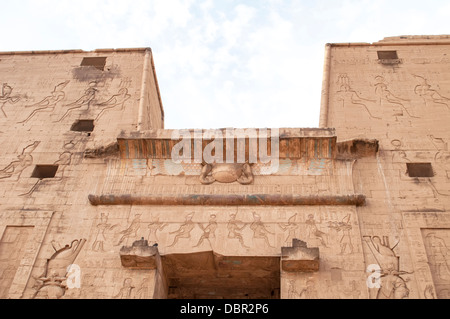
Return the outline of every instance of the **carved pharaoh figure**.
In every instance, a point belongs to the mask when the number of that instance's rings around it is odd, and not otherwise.
[[[172,247],[177,243],[180,238],[190,238],[191,234],[191,232],[195,226],[195,224],[192,220],[194,213],[192,213],[187,215],[185,221],[180,227],[177,231],[171,232],[168,234],[176,234],[174,238],[173,243],[169,246],[167,247]]]
[[[237,214],[234,213],[230,214],[230,219],[227,226],[228,232],[228,236],[226,236],[230,239],[238,239],[240,243],[244,248],[248,248],[244,243],[243,237],[241,232],[247,225],[248,224],[242,222],[242,221],[236,219],[236,215]]]
[[[65,283],[69,271],[69,267],[73,264],[86,241],[85,239],[71,241],[71,244],[57,250],[47,261],[44,273],[37,279],[39,284],[36,292],[33,297],[33,299],[59,299],[63,297],[67,288]]]
[[[254,213],[253,214],[254,220],[250,226],[254,233],[254,238],[263,239],[264,239],[265,243],[270,247],[273,247],[270,243],[269,239],[267,235],[268,234],[273,234],[273,233],[269,231],[263,223],[262,224],[261,218],[258,214]]]
[[[406,283],[407,281],[399,276],[406,274],[411,274],[407,272],[399,270],[399,257],[396,256],[394,249],[398,244],[398,243],[391,248],[388,243],[386,236],[383,243],[380,237],[376,236],[371,237],[369,236],[364,236],[364,239],[378,264],[381,269],[381,285],[377,292],[376,297],[378,299],[403,299],[409,297],[409,290]]]

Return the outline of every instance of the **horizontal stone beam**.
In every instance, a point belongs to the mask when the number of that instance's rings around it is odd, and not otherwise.
[[[180,195],[162,195],[152,194],[139,196],[137,195],[112,195],[89,195],[89,200],[91,204],[95,206],[104,205],[155,205],[159,206],[174,205],[201,206],[199,205],[220,206],[256,206],[260,205],[273,206],[303,206],[301,205],[322,206],[361,206],[365,205],[365,196],[361,194],[318,196],[307,196],[290,194],[286,195],[276,194],[255,194],[233,195],[212,195],[202,194]]]

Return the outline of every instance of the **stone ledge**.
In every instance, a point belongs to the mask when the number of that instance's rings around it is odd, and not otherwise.
[[[361,194],[318,196],[308,196],[289,194],[291,195],[269,194],[228,195],[207,195],[203,194],[181,195],[172,194],[164,195],[152,194],[141,196],[128,194],[124,195],[117,195],[113,194],[105,195],[91,195],[87,196],[92,206],[113,205],[155,205],[159,206],[172,205],[201,206],[199,205],[220,206],[235,206],[239,205],[246,206],[257,206],[261,205],[272,206],[346,206],[364,206],[366,197]]]

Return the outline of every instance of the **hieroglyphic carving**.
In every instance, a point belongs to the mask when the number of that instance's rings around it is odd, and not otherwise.
[[[85,239],[71,241],[71,244],[70,244],[58,249],[54,247],[55,252],[47,261],[44,273],[36,279],[38,284],[36,293],[34,294],[33,299],[59,299],[64,296],[67,286],[65,282],[67,279],[69,268],[74,262],[86,241]]]
[[[159,221],[159,217],[155,218],[153,218],[151,223],[148,224],[149,233],[148,240],[149,244],[157,244],[158,242],[157,232],[160,231],[162,231],[168,224]]]
[[[252,229],[253,233],[253,238],[256,239],[264,239],[265,242],[268,246],[273,248],[274,246],[271,245],[268,237],[268,233],[273,235],[274,233],[268,230],[268,229],[261,220],[261,216],[253,212],[253,221],[250,225],[250,229]]]
[[[427,178],[426,180],[427,184],[431,187],[432,191],[433,191],[434,197],[438,198],[439,197],[438,195],[444,196],[446,197],[450,196],[450,193],[448,192],[446,193],[440,190],[438,190],[434,183],[433,183],[431,178]]]
[[[127,299],[131,298],[132,290],[136,287],[134,287],[132,282],[132,278],[126,278],[125,280],[124,278],[123,284],[119,291],[117,295],[113,296],[114,299]]]
[[[64,90],[67,85],[70,81],[66,81],[56,85],[51,93],[40,101],[34,104],[25,106],[26,108],[31,107],[36,108],[22,121],[17,123],[25,123],[29,120],[35,115],[40,112],[49,111],[49,112],[53,111],[58,103],[64,100],[65,96]]]
[[[100,221],[96,226],[97,229],[94,241],[92,245],[92,250],[97,252],[99,251],[104,252],[104,244],[107,240],[106,239],[106,231],[113,230],[117,225],[112,225],[108,223],[108,214],[106,213],[101,213],[101,217]]]
[[[434,135],[427,135],[434,146],[438,151],[448,151],[448,144],[444,139],[439,137],[435,137]]]
[[[288,299],[300,299],[301,295],[300,294],[297,290],[296,285],[296,281],[291,279],[288,283]]]
[[[342,101],[343,106],[345,109],[345,104],[348,103],[358,106],[362,106],[371,118],[376,119],[381,119],[381,118],[373,115],[370,111],[367,105],[367,102],[375,103],[377,101],[360,97],[356,91],[350,86],[350,80],[347,74],[339,74],[337,83],[339,86],[339,90],[336,92],[338,97],[338,101]]]
[[[375,298],[380,299],[403,299],[408,297],[410,291],[407,285],[407,280],[401,277],[401,275],[410,274],[412,272],[400,271],[400,257],[396,256],[394,249],[399,244],[399,240],[393,247],[390,247],[388,237],[383,237],[383,242],[379,236],[363,236],[365,242],[369,248],[379,267],[381,268],[380,273],[380,288],[371,288],[376,290]]]
[[[150,288],[149,278],[144,278],[141,282],[140,286],[139,287],[136,291],[136,298],[138,299],[142,299],[147,300],[150,296],[150,292],[149,294]]]
[[[80,98],[73,102],[65,105],[67,107],[69,107],[64,114],[57,122],[61,121],[66,117],[73,111],[79,109],[80,111],[83,107],[83,110],[89,110],[91,104],[94,100],[98,91],[97,86],[98,83],[95,81],[93,81],[89,83],[89,87],[86,89],[84,93]]]
[[[285,244],[289,244],[292,243],[293,239],[298,237],[296,233],[298,226],[296,222],[297,214],[295,214],[289,218],[287,223],[281,223],[277,225],[284,231],[289,233],[288,234],[284,242]]]
[[[432,279],[434,283],[434,287],[430,284],[425,287],[424,294],[425,298],[430,299],[450,299],[450,230],[445,228],[439,229],[435,229],[423,228],[421,231],[426,255],[427,255],[429,270],[427,268],[426,272],[431,272]]]
[[[440,93],[433,89],[431,87],[428,83],[426,78],[418,75],[413,76],[418,80],[419,84],[414,88],[414,93],[422,97],[424,101],[426,106],[428,107],[433,104],[438,104],[443,105],[450,109],[449,105],[450,99],[441,95]]]
[[[429,262],[436,280],[440,283],[448,283],[450,288],[450,250],[447,246],[445,241],[443,238],[436,235],[436,231],[431,231],[426,234],[425,239],[425,246],[427,253],[429,257]]]
[[[118,242],[115,246],[117,246],[121,245],[124,241],[129,239],[130,238],[134,240],[137,236],[137,233],[140,227],[140,219],[141,215],[140,214],[136,214],[134,218],[126,229],[120,232],[119,231],[119,235],[122,235]]]
[[[227,238],[232,239],[238,239],[239,243],[245,248],[249,248],[244,243],[243,237],[241,232],[247,225],[247,224],[241,221],[236,219],[236,214],[231,212],[230,216],[230,220],[229,220],[227,225],[228,233]]]
[[[110,109],[120,106],[120,110],[124,110],[124,106],[125,102],[132,96],[128,93],[128,88],[122,88],[120,89],[119,89],[118,93],[114,95],[106,101],[101,103],[96,104],[96,106],[100,108],[101,110],[95,119],[97,121],[103,114],[105,112]]]
[[[37,141],[27,146],[23,149],[21,154],[17,156],[18,160],[12,162],[4,168],[0,170],[0,179],[9,178],[17,174],[17,179],[19,179],[21,174],[25,169],[33,164],[33,158],[31,154],[37,147],[41,142]]]
[[[21,98],[17,96],[11,96],[13,89],[13,88],[6,83],[3,83],[2,88],[2,94],[0,97],[0,108],[2,112],[2,113],[7,119],[7,115],[4,109],[4,107],[7,103],[12,104],[14,104],[18,102]]]
[[[317,291],[315,282],[311,279],[308,279],[307,278],[305,287],[303,288],[299,294],[299,299],[318,299],[318,291]]]
[[[378,97],[380,106],[384,103],[385,104],[389,104],[401,107],[406,113],[410,117],[414,118],[418,118],[410,113],[406,107],[405,108],[404,102],[409,102],[409,100],[401,98],[395,95],[389,90],[385,80],[383,76],[378,76],[375,78],[377,82],[375,85],[375,92]],[[403,112],[399,113],[396,113],[395,116],[403,116]]]
[[[64,151],[66,152],[61,153],[58,160],[53,163],[53,165],[57,165],[58,166],[58,170],[60,173],[60,177],[52,179],[54,180],[52,181],[59,181],[63,180],[64,174],[65,169],[71,164],[72,153],[68,151]],[[40,183],[41,183],[42,179],[38,179],[28,192],[18,195],[21,196],[27,196],[32,194],[37,188]]]
[[[211,213],[208,225],[205,227],[200,223],[198,223],[198,226],[202,229],[203,233],[200,238],[198,242],[194,247],[198,247],[202,244],[205,239],[209,242],[210,246],[212,246],[210,239],[211,238],[215,238],[215,232],[218,226],[216,219],[216,215]]]
[[[185,221],[179,228],[179,229],[173,232],[168,233],[171,234],[176,234],[175,236],[172,244],[167,247],[172,247],[177,243],[179,239],[184,238],[190,238],[191,236],[191,231],[195,228],[195,224],[192,220],[194,213],[193,213],[186,215]]]
[[[352,227],[350,219],[351,219],[351,215],[350,214],[343,218],[341,222],[333,221],[329,221],[329,228],[333,229],[338,232],[343,232],[339,241],[340,247],[341,249],[340,254],[345,254],[348,247],[349,253],[349,254],[353,254],[354,248],[352,242],[351,233]]]
[[[319,241],[317,242],[325,247],[327,247],[327,234],[319,229],[317,225],[322,223],[321,219],[319,223],[316,222],[313,214],[308,214],[308,219],[304,222],[307,226],[307,230],[308,238],[311,239],[315,239]]]

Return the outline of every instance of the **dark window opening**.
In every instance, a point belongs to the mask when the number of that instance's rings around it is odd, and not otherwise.
[[[411,177],[433,177],[434,175],[433,169],[431,163],[407,163],[407,174]]]
[[[103,71],[105,67],[106,63],[106,57],[86,57],[82,59],[81,66],[91,66],[96,68],[99,70]]]
[[[58,169],[59,166],[57,165],[36,165],[35,169],[34,169],[31,177],[36,178],[42,179],[47,178],[54,178]]]
[[[71,130],[72,131],[83,132],[92,132],[94,129],[94,120],[78,120],[72,125]],[[88,134],[90,137],[90,133]]]
[[[378,57],[381,60],[389,60],[398,59],[398,56],[397,51],[377,51]]]

